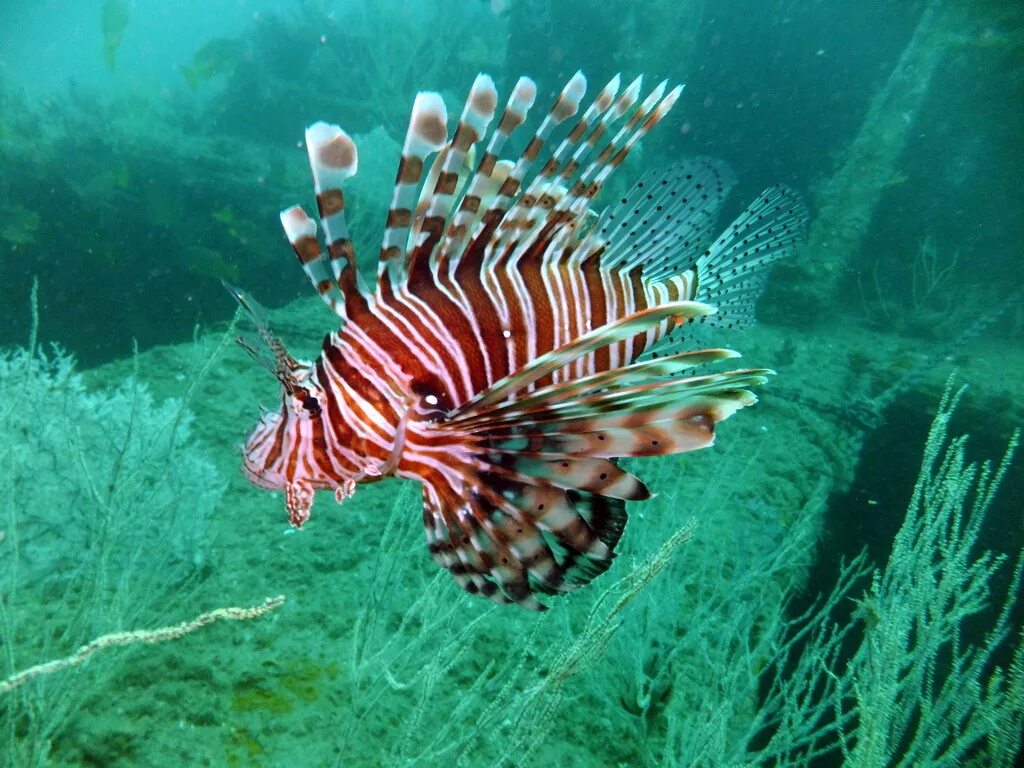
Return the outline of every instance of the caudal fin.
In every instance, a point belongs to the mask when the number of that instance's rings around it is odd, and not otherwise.
[[[707,322],[712,325],[734,328],[753,324],[755,304],[764,287],[770,265],[792,254],[797,244],[803,239],[808,219],[807,209],[797,193],[786,187],[778,185],[765,190],[705,251],[695,262],[696,282],[695,300],[712,304],[719,311]]]

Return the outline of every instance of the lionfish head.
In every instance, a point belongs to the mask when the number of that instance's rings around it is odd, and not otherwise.
[[[287,377],[282,377],[281,406],[277,411],[263,411],[258,422],[249,434],[243,446],[243,474],[253,484],[267,489],[286,490],[289,485],[308,485],[312,487],[327,487],[329,483],[327,476],[318,476],[317,463],[304,460],[302,453],[311,450],[321,416],[323,396],[310,367],[296,361],[298,367],[289,369]]]
[[[311,451],[325,401],[312,364],[291,357],[279,339],[270,332],[264,310],[247,294],[232,286],[225,284],[255,325],[259,339],[241,335],[235,340],[257,362],[275,376],[281,386],[281,407],[275,411],[263,410],[259,421],[249,434],[243,446],[243,473],[250,482],[262,488],[288,491],[292,488],[329,487],[329,479],[317,470],[317,462],[307,460],[302,454]]]

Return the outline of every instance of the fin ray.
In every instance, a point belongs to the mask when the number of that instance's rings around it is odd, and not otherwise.
[[[652,307],[614,321],[583,335],[569,343],[540,356],[518,371],[498,381],[463,404],[452,417],[456,418],[486,406],[495,404],[539,379],[550,374],[580,357],[601,348],[644,332],[650,328],[666,321],[685,322],[714,312],[712,307],[694,302],[675,302]]]
[[[441,150],[448,143],[447,111],[440,95],[433,92],[419,92],[415,99],[397,173],[382,244],[378,273],[378,282],[380,286],[386,282],[396,287],[403,283],[408,273],[407,257],[411,250],[410,238],[413,222],[413,210],[423,176],[425,162],[428,156]]]

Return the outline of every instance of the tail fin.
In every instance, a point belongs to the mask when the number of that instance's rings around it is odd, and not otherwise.
[[[803,237],[809,216],[805,205],[795,192],[784,186],[773,186],[761,194],[712,244],[697,260],[694,298],[714,305],[719,312],[708,320],[708,324],[732,328],[742,328],[753,324],[755,304],[765,285],[769,265],[790,255]]]

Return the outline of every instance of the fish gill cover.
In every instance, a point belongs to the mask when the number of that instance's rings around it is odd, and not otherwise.
[[[1022,12],[1018,4],[886,3],[767,6],[748,2],[552,2],[348,2],[184,4],[95,0],[47,7],[9,3],[0,12],[0,224],[3,366],[0,632],[6,676],[29,672],[1,696],[5,764],[678,765],[1013,765],[1021,731],[1020,578],[1020,461],[987,476],[976,460],[999,457],[1019,422],[1022,206],[1020,137]],[[777,370],[756,407],[727,422],[714,449],[631,464],[657,498],[628,508],[630,520],[607,572],[539,617],[466,597],[425,551],[416,487],[392,480],[368,486],[337,510],[320,501],[303,534],[290,534],[279,513],[285,497],[255,492],[238,473],[239,450],[254,404],[275,405],[278,385],[227,342],[236,334],[221,280],[243,285],[269,307],[268,321],[296,358],[314,358],[334,316],[312,298],[276,219],[310,184],[302,128],[321,120],[341,124],[359,147],[359,175],[345,183],[345,211],[362,272],[372,280],[411,105],[417,91],[437,91],[454,119],[476,74],[488,71],[504,94],[527,72],[546,107],[578,68],[602,85],[618,71],[687,84],[677,106],[613,174],[594,210],[611,210],[638,177],[702,155],[728,165],[739,181],[717,224],[723,228],[771,182],[799,190],[812,211],[806,247],[773,267],[752,329],[692,341],[739,347],[750,362]],[[947,374],[971,388],[939,404]],[[34,277],[39,281],[37,324],[29,310]]]

